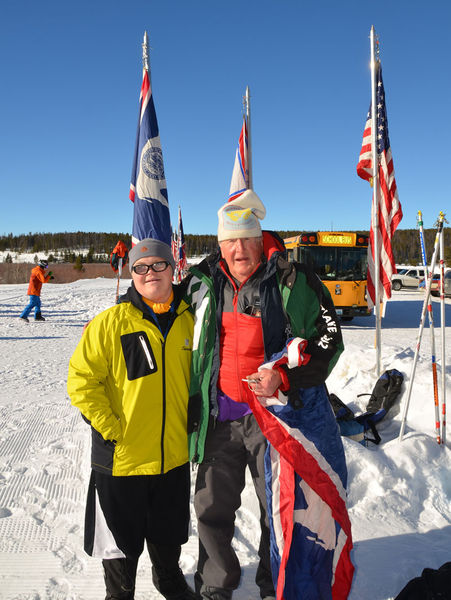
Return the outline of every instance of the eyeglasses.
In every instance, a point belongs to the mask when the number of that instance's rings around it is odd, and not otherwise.
[[[152,264],[139,264],[132,267],[132,271],[139,275],[143,275],[148,273],[150,269],[156,272],[161,272],[166,270],[170,263],[166,261],[159,261]]]

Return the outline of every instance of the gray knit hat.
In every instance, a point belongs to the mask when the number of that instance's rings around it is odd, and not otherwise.
[[[175,263],[170,246],[162,241],[149,238],[142,240],[131,249],[129,253],[129,264],[130,270],[138,259],[146,257],[161,257],[169,263],[174,270],[175,268]]]

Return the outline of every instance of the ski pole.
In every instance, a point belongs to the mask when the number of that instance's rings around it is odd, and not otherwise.
[[[441,329],[442,359],[441,383],[442,385],[442,420],[441,443],[446,444],[446,370],[445,347],[445,306],[444,283],[444,228],[442,228],[440,235],[440,296],[441,318]],[[442,212],[441,214],[444,221],[444,215]]]
[[[432,302],[431,298],[427,305],[431,342],[431,357],[432,367],[433,389],[434,399],[435,421],[435,428],[437,443],[441,443],[439,406],[438,389],[437,369],[435,343],[435,334],[432,306]],[[418,210],[418,221],[420,237],[420,245],[423,264],[425,271],[425,282],[434,275],[432,269],[428,272],[426,248],[424,237],[424,232],[422,216],[422,212]]]
[[[115,299],[116,304],[118,303],[119,293],[119,285],[122,272],[122,257],[119,258],[118,269],[117,283],[116,296],[116,301]]]
[[[399,438],[399,442],[402,442],[405,426],[407,413],[411,395],[416,368],[421,342],[422,335],[424,327],[426,313],[430,295],[432,278],[429,278],[427,283],[426,294],[421,315],[416,347],[409,383],[408,392],[404,404]],[[443,228],[443,223],[444,215],[440,212],[432,259],[431,264],[431,271],[434,272],[437,256],[440,238],[440,234]]]

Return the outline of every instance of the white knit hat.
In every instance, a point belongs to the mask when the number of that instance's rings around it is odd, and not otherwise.
[[[250,188],[237,198],[223,205],[218,212],[218,242],[229,239],[260,237],[262,234],[259,220],[264,218],[266,214],[266,209],[258,196]]]

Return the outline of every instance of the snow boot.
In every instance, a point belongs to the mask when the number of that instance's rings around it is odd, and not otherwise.
[[[102,560],[106,590],[105,600],[134,600],[136,574],[138,561],[137,559],[123,558],[118,559],[106,559]]]
[[[201,600],[201,596],[195,592],[192,588],[188,586],[185,590],[186,591],[179,593],[181,594],[173,595],[168,595],[164,597],[168,600]]]
[[[201,598],[208,600],[231,600],[232,596],[232,590],[226,590],[221,588],[217,588],[203,585],[201,589]]]
[[[41,312],[40,312],[35,315],[35,321],[45,321],[45,319],[42,315]]]
[[[177,570],[172,572],[172,577],[169,572],[165,573],[160,569],[157,571],[153,565],[152,570],[152,576],[155,587],[166,600],[200,600],[200,595],[193,591],[191,587],[187,583],[185,578],[181,570],[177,568]]]
[[[25,316],[20,316],[19,318],[24,321],[28,323],[29,321],[29,319]]]

